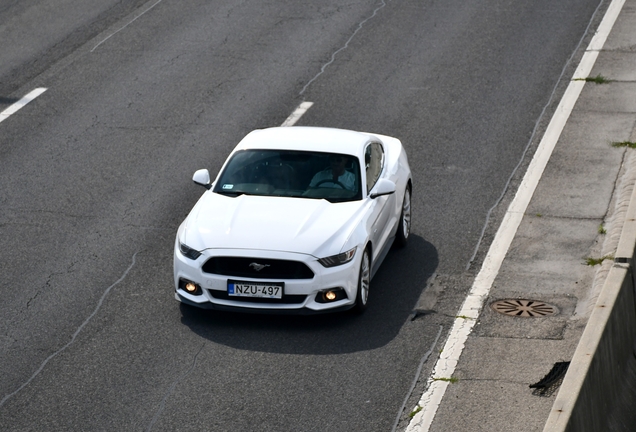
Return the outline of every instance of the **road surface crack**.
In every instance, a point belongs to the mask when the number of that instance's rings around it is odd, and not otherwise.
[[[205,345],[204,343],[195,355],[190,368],[179,376],[172,384],[164,396],[156,412],[146,430],[150,432],[154,425],[158,420],[162,413],[165,407],[166,402],[168,398],[174,391],[177,385],[187,376],[195,369],[197,361],[199,355],[202,351]]]
[[[387,6],[387,1],[382,0],[381,5],[376,8],[371,15],[360,22],[357,27],[349,38],[342,47],[333,52],[329,61],[323,65],[320,70],[302,89],[298,95],[303,95],[307,89],[319,76],[323,74],[327,67],[335,61],[335,57],[342,51],[348,48],[349,45],[356,35],[362,28],[364,24],[375,17],[381,9]],[[388,0],[389,3],[392,0]]]
[[[11,398],[17,394],[34,380],[45,367],[48,363],[51,360],[63,352],[72,345],[85,326],[90,322],[100,309],[105,299],[111,290],[125,279],[136,263],[136,257],[138,253],[136,251],[132,258],[132,262],[120,278],[107,288],[104,292],[98,303],[93,311],[77,329],[73,334],[70,341],[62,347],[50,355],[41,363],[39,367],[32,375],[29,379],[12,392],[4,396],[0,401],[0,408]]]

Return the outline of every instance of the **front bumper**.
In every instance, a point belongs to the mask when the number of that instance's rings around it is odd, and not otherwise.
[[[212,249],[205,250],[196,260],[189,259],[182,254],[176,242],[174,253],[174,276],[175,298],[188,305],[209,309],[261,313],[294,314],[312,314],[345,310],[354,306],[356,296],[361,253],[356,253],[353,260],[340,266],[325,268],[312,255],[284,252],[256,250]],[[313,279],[265,279],[223,275],[204,272],[201,268],[205,262],[214,256],[219,257],[228,257],[298,261],[304,263],[314,274]],[[280,300],[269,300],[265,302],[248,298],[231,298],[227,296],[228,280],[258,283],[268,282],[277,283],[284,282],[284,298]],[[324,291],[338,288],[343,289],[347,297],[331,302],[319,301]],[[202,289],[195,295],[189,293],[179,287],[179,280],[192,281]]]

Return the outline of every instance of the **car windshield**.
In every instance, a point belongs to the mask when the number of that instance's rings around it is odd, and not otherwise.
[[[224,169],[214,187],[213,192],[229,196],[252,195],[325,199],[331,202],[341,202],[361,199],[359,159],[350,155],[318,152],[279,150],[244,150],[235,153]]]

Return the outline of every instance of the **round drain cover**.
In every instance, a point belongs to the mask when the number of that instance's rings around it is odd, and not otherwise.
[[[490,307],[497,312],[510,316],[527,317],[540,317],[553,315],[558,313],[558,309],[554,306],[541,301],[517,299],[507,299],[493,302]]]

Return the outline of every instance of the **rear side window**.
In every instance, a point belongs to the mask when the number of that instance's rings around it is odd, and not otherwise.
[[[368,194],[376,183],[382,172],[384,164],[384,151],[382,145],[379,143],[370,143],[365,150],[365,160],[367,191]]]

